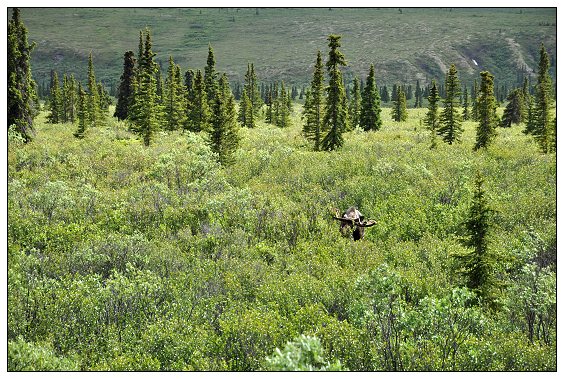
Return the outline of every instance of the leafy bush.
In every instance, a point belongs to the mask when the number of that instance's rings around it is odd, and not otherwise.
[[[277,347],[271,356],[266,358],[266,369],[274,371],[341,371],[344,369],[339,361],[331,362],[327,361],[324,355],[323,349],[319,340],[315,337],[301,335],[301,336],[292,341],[287,343],[282,351]]]

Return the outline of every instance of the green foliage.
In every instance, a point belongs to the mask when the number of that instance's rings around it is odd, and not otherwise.
[[[310,88],[306,95],[303,111],[302,119],[304,119],[303,128],[303,133],[305,137],[314,143],[313,151],[319,151],[321,146],[322,133],[323,127],[323,118],[325,102],[324,93],[324,88],[323,65],[320,51],[318,50],[316,64],[314,68],[314,73]]]
[[[236,119],[235,102],[225,73],[220,79],[219,83],[218,92],[213,97],[215,100],[212,109],[210,141],[211,148],[218,156],[219,161],[223,166],[233,162],[233,154],[237,148],[239,143],[238,125]]]
[[[503,114],[500,125],[502,127],[511,127],[512,124],[520,124],[525,118],[525,101],[523,95],[522,89],[515,89],[509,94],[507,99],[508,103],[505,108]]]
[[[346,66],[345,58],[342,52],[337,49],[341,46],[340,41],[341,36],[335,35],[330,35],[327,39],[329,43],[330,52],[326,66],[329,78],[329,84],[326,89],[327,93],[325,114],[323,120],[323,128],[328,131],[321,143],[321,149],[327,151],[337,150],[344,144],[343,135],[347,127],[347,117],[346,96],[341,72],[338,66]]]
[[[497,104],[494,95],[494,77],[489,72],[485,71],[481,73],[481,82],[480,93],[477,104],[478,108],[478,125],[476,133],[476,142],[474,146],[474,150],[477,150],[481,148],[487,148],[492,142],[496,135],[496,129],[500,121],[496,112]]]
[[[282,351],[277,348],[271,356],[266,358],[266,365],[268,370],[277,371],[343,371],[343,368],[339,361],[333,362],[329,362],[324,356],[323,349],[319,340],[315,337],[305,336],[302,334],[293,341],[287,343]]]
[[[392,119],[397,122],[402,122],[407,120],[406,97],[403,91],[402,86],[398,86],[398,91],[394,101],[393,102],[392,115]]]
[[[167,73],[167,77],[165,83],[166,90],[165,88],[164,110],[166,117],[166,128],[169,130],[173,130],[180,129],[185,124],[186,112],[186,102],[185,93],[182,82],[182,78],[179,66],[174,63],[172,56],[169,56],[169,65]]]
[[[552,92],[552,81],[549,74],[549,66],[550,64],[548,54],[543,44],[541,44],[540,53],[540,57],[538,67],[538,81],[535,87],[534,107],[530,116],[530,122],[529,131],[537,141],[541,149],[545,153],[552,152],[555,150],[556,130],[552,122],[551,115],[553,97]]]
[[[499,296],[499,290],[501,285],[500,274],[497,269],[496,265],[500,259],[491,248],[492,218],[493,209],[489,208],[483,184],[484,180],[482,176],[478,174],[475,181],[475,188],[472,201],[470,208],[468,217],[464,224],[466,231],[464,245],[472,250],[465,253],[454,255],[460,261],[460,270],[465,279],[467,287],[475,291],[479,297],[483,299],[489,306],[495,306],[496,301]]]
[[[240,103],[238,120],[245,126],[251,128],[255,127],[256,120],[258,120],[259,114],[262,104],[262,102],[258,88],[257,77],[254,71],[254,64],[251,63],[247,65],[247,72],[245,76],[245,83],[244,85],[242,99]]]
[[[201,71],[197,69],[194,81],[194,86],[192,90],[188,92],[188,116],[186,120],[185,127],[187,129],[194,132],[205,131],[209,131],[210,113],[210,109],[208,105],[208,100],[203,77]]]
[[[450,145],[454,142],[460,142],[461,135],[463,131],[462,127],[461,118],[458,108],[459,104],[460,88],[460,83],[457,74],[456,66],[452,64],[446,76],[445,85],[445,97],[443,100],[443,109],[440,115],[440,125],[437,131],[438,135],[442,136],[444,141]]]
[[[128,116],[130,107],[132,102],[133,90],[133,83],[135,79],[135,62],[134,53],[131,51],[127,51],[124,55],[123,71],[120,80],[117,103],[114,115],[119,120],[125,120]]]
[[[14,126],[26,142],[30,142],[34,135],[33,120],[37,114],[39,106],[36,93],[36,84],[32,77],[30,58],[36,43],[29,44],[27,37],[27,29],[20,17],[20,11],[17,7],[12,9],[12,18],[8,21],[7,66],[8,75],[7,122],[8,127]]]
[[[58,357],[53,351],[52,347],[26,342],[21,338],[17,340],[8,342],[8,371],[77,371],[79,367],[78,363],[72,359]]]
[[[113,119],[79,139],[69,138],[76,125],[47,123],[45,111],[36,120],[37,136],[32,144],[23,144],[11,136],[7,157],[7,268],[7,341],[44,347],[74,370],[175,370],[216,371],[269,369],[265,359],[301,334],[318,338],[326,365],[340,361],[343,368],[356,371],[391,370],[395,365],[398,370],[525,371],[556,370],[556,161],[553,154],[540,154],[535,142],[515,128],[502,128],[487,151],[472,152],[474,123],[465,121],[460,148],[453,149],[443,144],[430,151],[427,131],[419,127],[427,109],[408,109],[408,120],[401,124],[392,122],[389,112],[382,113],[383,127],[376,134],[351,130],[339,152],[311,151],[300,122],[301,105],[297,101],[289,128],[278,128],[258,120],[256,129],[240,128],[238,148],[232,153],[233,163],[224,167],[211,147],[209,132],[164,131],[146,148],[129,129],[129,123]],[[495,228],[487,245],[497,258],[494,273],[505,273],[506,289],[499,292],[497,311],[485,307],[472,291],[464,289],[464,277],[457,276],[457,255],[470,251],[459,243],[472,197],[474,172],[481,171],[487,185],[488,204],[498,211],[490,217]],[[377,223],[360,242],[341,237],[331,207],[343,209],[352,204]],[[529,338],[529,320],[533,320],[532,344]]]
[[[431,148],[436,148],[436,136],[439,125],[439,104],[440,98],[436,84],[433,80],[432,86],[429,92],[428,103],[428,110],[423,121],[429,130],[431,134]]]
[[[275,104],[276,113],[275,124],[279,127],[283,128],[287,127],[291,125],[291,121],[290,116],[291,111],[290,107],[291,101],[290,97],[284,86],[284,82],[282,80],[280,87],[280,93],[276,96],[275,100],[276,106]]]
[[[360,120],[359,120],[361,127],[365,130],[379,130],[382,124],[382,121],[380,115],[381,111],[380,106],[380,97],[378,89],[375,82],[374,65],[371,65],[362,96],[362,103],[360,111]]]
[[[63,100],[59,83],[58,76],[57,72],[53,72],[53,84],[51,90],[51,97],[49,103],[50,113],[47,119],[52,123],[56,124],[62,122],[63,116]]]
[[[93,63],[92,52],[90,52],[88,64],[88,84],[87,109],[88,109],[86,122],[88,127],[95,127],[98,123],[102,122],[102,111],[100,107],[100,94],[98,90],[98,86],[96,80]]]

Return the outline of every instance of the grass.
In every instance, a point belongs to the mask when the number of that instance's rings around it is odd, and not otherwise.
[[[31,58],[34,76],[38,82],[48,82],[50,70],[72,73],[85,80],[88,53],[92,50],[98,79],[110,85],[119,81],[125,50],[137,51],[139,30],[149,26],[153,32],[154,49],[158,58],[165,66],[170,53],[183,69],[204,67],[209,42],[214,47],[218,70],[228,73],[231,82],[242,81],[248,62],[254,62],[259,79],[267,82],[281,80],[298,85],[309,83],[317,49],[325,55],[327,34],[342,34],[342,50],[349,63],[343,73],[346,80],[352,80],[353,74],[365,78],[371,63],[375,64],[378,85],[400,82],[414,84],[417,79],[427,83],[434,78],[442,82],[445,70],[452,63],[456,64],[463,81],[469,83],[483,70],[491,71],[500,83],[514,84],[517,72],[523,64],[534,70],[537,64],[539,44],[543,42],[551,55],[556,51],[556,13],[554,8],[539,9],[535,8],[469,9],[408,8],[399,13],[397,8],[313,8],[262,8],[258,10],[245,8],[186,9],[116,8],[27,8],[22,10],[22,17],[29,30],[29,38],[38,44]],[[473,64],[472,59],[478,62],[478,68]]]

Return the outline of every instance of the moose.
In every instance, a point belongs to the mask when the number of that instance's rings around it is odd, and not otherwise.
[[[364,229],[375,225],[377,221],[371,220],[365,221],[364,217],[356,207],[350,206],[342,216],[339,216],[339,210],[335,208],[335,214],[333,218],[342,222],[340,228],[341,232],[344,236],[348,235],[349,229],[352,229],[353,239],[356,241],[362,239],[364,235]]]

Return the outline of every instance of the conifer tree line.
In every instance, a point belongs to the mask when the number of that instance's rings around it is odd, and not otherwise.
[[[7,82],[8,91],[7,112],[7,124],[9,129],[19,134],[25,142],[31,141],[34,136],[33,120],[39,111],[39,104],[37,96],[37,86],[32,77],[30,59],[34,44],[29,44],[27,38],[27,29],[20,17],[20,12],[18,8],[13,8],[12,17],[8,22],[7,45],[7,69],[8,73]]]
[[[49,112],[47,118],[49,122],[53,124],[80,121],[85,127],[93,127],[103,125],[108,115],[108,110],[112,100],[102,83],[96,81],[92,52],[90,53],[88,64],[88,75],[87,92],[85,92],[85,100],[82,105],[79,100],[82,87],[79,82],[75,79],[74,74],[68,75],[64,72],[61,84],[57,71],[52,71],[51,76],[50,95],[46,103],[46,108]],[[74,134],[78,137],[83,137],[85,129]]]
[[[397,122],[406,121],[408,100],[413,108],[428,107],[424,122],[431,131],[431,145],[436,147],[436,137],[440,136],[448,144],[458,143],[463,132],[462,121],[477,122],[475,149],[486,148],[496,135],[495,128],[524,124],[524,133],[533,136],[543,153],[553,152],[556,148],[556,118],[554,112],[554,89],[549,72],[551,60],[543,44],[540,48],[536,82],[533,86],[528,76],[521,73],[522,85],[510,90],[506,83],[496,85],[494,76],[485,71],[469,85],[461,85],[455,65],[451,65],[443,82],[422,85],[418,78],[414,84],[394,84],[377,88],[373,65],[366,78],[355,77],[346,87],[341,70],[347,63],[340,49],[340,36],[330,35],[328,39],[329,51],[327,60],[324,64],[319,51],[314,76],[309,88],[278,82],[269,84],[259,83],[253,62],[248,64],[243,86],[236,84],[235,93],[229,91],[234,100],[239,99],[238,112],[221,110],[226,115],[235,115],[236,124],[253,129],[262,116],[267,123],[282,127],[291,126],[292,100],[304,99],[303,134],[312,141],[314,150],[337,150],[343,145],[343,132],[358,128],[368,131],[380,129],[382,123],[380,115],[382,104],[390,104],[392,119]],[[232,122],[214,116],[218,103],[224,107],[236,106],[228,98],[218,99],[229,92],[219,86],[222,76],[215,69],[215,58],[210,44],[205,68],[201,70],[187,70],[184,74],[171,55],[166,69],[155,61],[150,30],[139,31],[139,45],[137,57],[132,50],[124,53],[123,72],[116,91],[117,101],[114,117],[127,122],[131,130],[139,134],[145,145],[151,144],[157,130],[178,130],[211,133],[221,120],[227,124]],[[79,83],[72,74],[52,72],[47,102],[48,121],[52,123],[78,122],[77,137],[83,137],[87,130],[106,123],[111,97],[102,83],[96,80],[92,51],[89,55],[86,84]],[[34,46],[27,41],[27,31],[16,8],[8,25],[8,126],[29,142],[33,136],[33,120],[39,109],[37,86],[31,77],[30,54]],[[496,117],[496,109],[502,101],[506,103],[502,118]]]

